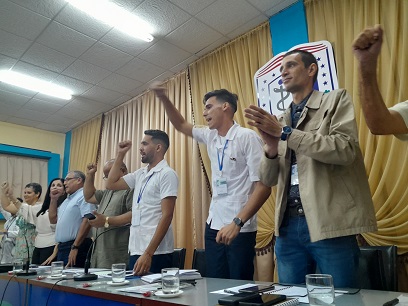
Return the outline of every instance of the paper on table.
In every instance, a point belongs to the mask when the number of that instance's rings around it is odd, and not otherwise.
[[[149,291],[154,291],[161,287],[161,284],[156,283],[156,284],[143,285],[117,289],[117,291],[127,292],[134,293],[142,294]]]
[[[194,269],[180,269],[179,272],[180,281],[187,280],[201,279],[202,277],[198,270]],[[150,274],[142,276],[141,279],[142,280],[149,283],[158,282],[161,278],[161,273],[157,273],[155,274]]]

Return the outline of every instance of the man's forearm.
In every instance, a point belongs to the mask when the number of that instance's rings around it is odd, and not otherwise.
[[[51,197],[50,204],[48,212],[49,218],[51,224],[56,224],[57,222],[57,199],[52,199]]]
[[[84,239],[88,237],[89,232],[91,228],[91,227],[88,223],[87,219],[83,218],[82,222],[79,229],[76,237],[74,243],[75,246],[80,246],[84,240]]]
[[[86,202],[90,202],[95,193],[96,189],[94,185],[94,181],[95,175],[93,174],[87,174],[86,177],[84,184],[83,191],[84,197]],[[94,202],[93,204],[95,204]]]
[[[253,192],[248,201],[241,211],[238,213],[237,217],[241,219],[244,223],[254,216],[266,201],[269,197],[271,193],[271,187],[266,186],[262,182],[258,181],[259,182],[256,182],[255,188]]]

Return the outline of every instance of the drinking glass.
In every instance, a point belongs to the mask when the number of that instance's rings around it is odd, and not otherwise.
[[[115,263],[117,264],[112,264],[112,283],[120,283],[125,281],[126,271],[126,264],[124,263]]]
[[[313,306],[328,305],[333,304],[335,295],[334,293],[333,280],[331,275],[327,274],[307,274],[306,277],[306,284],[308,295],[309,300],[309,304]]]
[[[163,269],[162,270],[162,289],[163,293],[167,294],[178,293],[179,291],[179,282],[180,284],[179,275],[179,268],[165,268]]]
[[[51,276],[54,277],[62,277],[63,273],[64,262],[62,261],[56,261],[51,263]]]
[[[23,260],[19,259],[15,259],[14,261],[13,259],[13,273],[18,273],[23,271],[23,268],[24,264]]]

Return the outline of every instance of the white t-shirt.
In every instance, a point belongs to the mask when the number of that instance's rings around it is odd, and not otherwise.
[[[390,110],[393,110],[399,113],[402,117],[407,127],[408,127],[408,101],[406,101],[397,104],[390,108]],[[396,134],[398,135],[394,135],[401,140],[406,141],[408,141],[408,134]]]
[[[122,177],[130,188],[134,188],[134,193],[132,207],[132,224],[130,228],[129,245],[129,249],[130,255],[142,255],[145,251],[154,235],[158,224],[162,216],[161,204],[161,200],[167,197],[173,196],[177,197],[178,183],[178,178],[176,172],[169,166],[164,159],[148,172],[147,166]],[[174,239],[171,224],[165,236],[156,250],[154,254],[165,254],[174,252]]]
[[[240,127],[236,122],[230,129],[225,137],[219,137],[217,130],[211,130],[207,127],[199,127],[195,126],[193,129],[193,138],[198,141],[207,145],[207,150],[211,163],[212,179],[211,177],[213,195],[209,211],[209,215],[206,223],[211,224],[212,229],[219,230],[224,226],[230,224],[234,218],[242,209],[247,202],[254,189],[254,182],[259,181],[259,166],[263,152],[263,143],[259,136],[252,130]],[[256,215],[245,223],[240,232],[251,232],[257,230]],[[225,193],[216,186],[225,181],[227,190]]]

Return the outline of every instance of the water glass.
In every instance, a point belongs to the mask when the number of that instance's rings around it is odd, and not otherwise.
[[[124,263],[115,263],[117,264],[112,264],[112,283],[120,283],[125,281],[126,271],[126,264]]]
[[[13,273],[18,273],[23,271],[24,264],[23,260],[19,259],[15,259],[14,261],[13,259]]]
[[[51,263],[51,276],[54,277],[62,277],[63,273],[64,262],[62,261],[56,261]]]
[[[179,275],[179,268],[164,268],[166,269],[162,269],[162,289],[163,293],[167,294],[171,294],[178,293],[179,291],[180,284]]]
[[[307,274],[306,277],[306,284],[308,295],[309,300],[309,304],[313,306],[328,305],[333,304],[335,295],[334,293],[333,280],[331,275],[327,274]]]

